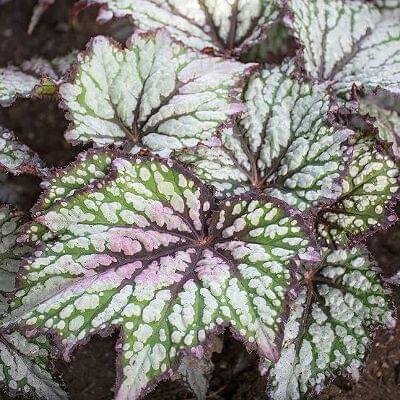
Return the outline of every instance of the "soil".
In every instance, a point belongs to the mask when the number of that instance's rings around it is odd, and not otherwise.
[[[64,55],[70,50],[84,48],[89,38],[97,34],[112,34],[121,40],[131,31],[124,22],[100,26],[95,23],[96,9],[86,10],[77,18],[71,19],[69,13],[73,0],[58,1],[47,12],[31,37],[26,32],[34,0],[15,0],[0,7],[0,67],[10,64],[17,65],[33,56],[39,55],[48,58]],[[69,146],[62,136],[68,124],[55,100],[38,101],[18,100],[12,107],[0,110],[0,124],[12,129],[21,140],[35,150],[49,166],[61,167],[69,163],[83,148]],[[353,382],[343,377],[338,378],[319,395],[309,397],[321,400],[345,400],[349,399],[376,400],[400,400],[400,326],[390,331],[378,330],[365,367],[358,382]],[[116,331],[113,335],[103,338],[95,335],[87,344],[75,352],[71,364],[57,361],[56,366],[70,396],[71,400],[107,400],[113,398],[113,386],[115,379],[115,343],[119,335]],[[212,356],[215,367],[210,383],[207,399],[252,400],[265,399],[266,381],[259,376],[256,355],[247,353],[241,344],[225,334],[223,338],[223,351]],[[376,235],[368,241],[368,247],[380,265],[385,276],[391,276],[400,266],[400,223],[390,229]],[[7,187],[11,187],[18,191],[18,196],[8,195],[0,200],[11,200],[28,212],[40,193],[39,179],[28,176],[21,176],[16,178],[7,177]],[[189,400],[195,397],[182,383],[174,381],[162,383],[145,398],[152,400]],[[397,307],[400,303],[400,290],[396,288],[394,292],[394,302]]]

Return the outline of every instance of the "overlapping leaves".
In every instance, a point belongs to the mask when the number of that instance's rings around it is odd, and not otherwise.
[[[350,248],[352,249],[324,250],[322,263],[316,267],[307,267],[303,272],[303,284],[299,296],[292,306],[290,318],[285,328],[285,335],[281,357],[277,363],[271,367],[272,386],[270,392],[271,398],[277,400],[298,400],[311,388],[319,392],[330,377],[339,370],[357,376],[370,341],[370,331],[373,326],[380,324],[392,327],[394,322],[390,309],[389,291],[382,285],[376,268],[362,248]]]
[[[35,339],[29,339],[17,332],[8,333],[0,332],[0,385],[6,385],[10,393],[35,393],[39,398],[59,400],[66,400],[66,394],[52,378],[49,372],[49,361],[50,347],[46,338],[42,336]],[[15,283],[16,275],[22,262],[22,258],[31,254],[32,249],[28,246],[17,243],[17,237],[21,235],[24,218],[22,214],[12,210],[7,206],[1,206],[0,211],[0,314],[4,315],[8,307],[5,295],[15,290]]]
[[[306,257],[310,247],[310,241],[297,218],[284,210],[281,205],[266,198],[237,197],[222,203],[214,213],[210,222],[206,222],[214,206],[209,193],[197,180],[169,162],[137,158],[118,158],[113,161],[113,169],[104,179],[95,181],[85,189],[64,194],[63,200],[44,202],[47,206],[37,209],[33,231],[40,225],[50,232],[50,240],[42,242],[32,261],[28,263],[7,323],[27,323],[30,331],[51,329],[60,335],[65,357],[77,343],[94,332],[116,326],[122,328],[122,373],[117,398],[134,399],[152,382],[171,369],[179,351],[184,350],[200,355],[209,331],[218,330],[230,323],[236,335],[265,356],[276,361],[278,357],[280,324],[285,307],[285,295],[291,284],[289,263],[294,256]],[[85,169],[72,167],[72,171],[93,172],[96,159],[89,157]]]
[[[214,185],[219,194],[243,193],[251,188],[262,191],[285,201],[303,211],[309,207],[334,200],[341,194],[339,178],[343,174],[350,152],[346,142],[352,132],[345,129],[335,129],[328,126],[329,97],[322,88],[295,79],[291,76],[294,71],[294,63],[287,63],[280,67],[265,69],[253,75],[245,93],[245,99],[248,110],[238,126],[224,131],[222,135],[222,146],[208,147],[203,145],[176,155],[179,160],[190,165],[196,173],[206,182]]]
[[[358,1],[322,0],[291,0],[289,4],[293,13],[292,18],[292,27],[294,35],[298,38],[302,45],[300,53],[307,74],[320,81],[329,82],[337,95],[347,99],[351,98],[351,90],[357,87],[364,94],[374,94],[377,90],[382,95],[399,97],[400,89],[400,26],[398,22],[400,9],[398,1],[376,1],[377,7],[371,3]],[[380,137],[388,137],[396,148],[397,134],[395,126],[397,115],[381,106],[368,102],[363,105],[364,110],[378,118],[377,126],[380,130]]]
[[[264,31],[277,20],[279,13],[277,0],[189,0],[185,1],[129,0],[88,0],[81,3],[102,6],[98,19],[103,22],[109,20],[114,16],[119,17],[130,16],[137,27],[144,30],[152,30],[162,27],[166,28],[172,37],[190,47],[201,50],[205,48],[212,48],[221,52],[231,52],[237,55],[244,49],[264,38]]]

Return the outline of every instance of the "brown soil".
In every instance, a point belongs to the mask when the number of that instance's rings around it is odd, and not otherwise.
[[[69,12],[72,0],[59,1],[48,11],[31,37],[25,34],[34,0],[20,0],[11,2],[0,8],[0,67],[9,64],[18,64],[32,56],[39,55],[49,58],[62,55],[75,48],[82,49],[90,37],[98,33],[113,34],[123,38],[129,32],[124,24],[100,26],[95,24],[95,9],[83,12],[78,19],[70,21]],[[71,161],[82,148],[73,148],[62,138],[68,122],[54,100],[32,101],[19,100],[12,107],[0,110],[0,124],[13,129],[19,138],[38,152],[49,166],[62,166]],[[367,400],[400,400],[400,326],[392,331],[378,331],[364,370],[358,382],[354,383],[344,377],[338,378],[322,393],[314,397],[320,400],[358,399]],[[57,362],[57,366],[72,400],[107,400],[113,398],[113,386],[115,379],[115,343],[118,337],[117,333],[103,339],[97,335],[86,345],[75,352],[71,364]],[[241,344],[225,335],[222,354],[214,354],[215,370],[212,377],[207,398],[217,400],[265,400],[266,381],[259,376],[256,355],[248,354]],[[374,236],[367,244],[382,268],[386,276],[390,276],[400,265],[400,223],[387,231]],[[29,210],[36,200],[40,191],[38,179],[26,176],[9,179],[8,184],[18,189],[20,195],[16,203],[25,210]],[[153,400],[184,400],[193,399],[193,395],[180,382],[163,382],[146,398]],[[395,289],[395,304],[399,305],[400,291]]]

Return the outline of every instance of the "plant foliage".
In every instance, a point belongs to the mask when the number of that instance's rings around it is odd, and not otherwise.
[[[120,332],[116,400],[135,400],[150,391],[162,379],[180,375],[200,398],[205,396],[214,336],[226,329],[261,357],[261,369],[269,374],[268,396],[275,400],[296,400],[313,391],[319,392],[338,372],[358,377],[376,324],[391,328],[395,323],[388,284],[398,284],[398,273],[384,284],[379,270],[364,245],[367,236],[398,221],[394,209],[399,193],[400,71],[400,5],[398,0],[355,1],[323,0],[88,0],[79,2],[75,10],[98,4],[100,21],[129,16],[135,32],[124,46],[102,35],[91,39],[85,51],[48,61],[40,57],[0,71],[0,105],[9,106],[17,99],[57,94],[71,124],[65,135],[67,142],[94,145],[66,167],[52,171],[7,129],[0,129],[0,168],[3,173],[40,175],[43,193],[22,228],[21,215],[4,206],[0,213],[0,307],[4,315],[0,323],[0,380],[13,392],[29,392],[46,399],[63,399],[67,396],[51,378],[49,370],[52,337],[64,359],[96,333]],[[252,57],[262,60],[292,39],[296,54],[275,65],[252,63]]]

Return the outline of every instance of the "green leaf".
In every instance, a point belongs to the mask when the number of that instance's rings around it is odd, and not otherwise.
[[[255,0],[249,1],[233,0],[197,0],[175,1],[139,0],[90,0],[81,2],[88,5],[101,5],[98,21],[105,22],[109,20],[114,16],[119,18],[129,16],[137,27],[144,30],[154,30],[160,28],[166,28],[173,38],[187,45],[196,49],[212,48],[221,52],[230,51],[237,53],[262,39],[266,28],[277,20],[279,12],[277,0]]]
[[[152,384],[171,371],[179,353],[186,351],[201,357],[209,331],[219,331],[230,323],[235,335],[267,358],[277,360],[279,352],[280,325],[285,307],[285,296],[291,285],[290,264],[293,257],[307,257],[311,249],[309,240],[294,212],[287,212],[281,205],[266,198],[253,199],[245,197],[226,200],[215,210],[210,194],[200,182],[170,161],[163,162],[145,158],[116,158],[107,176],[44,209],[36,210],[35,221],[48,229],[52,240],[41,242],[32,260],[25,265],[26,270],[11,311],[4,324],[27,324],[30,331],[51,330],[57,334],[66,359],[75,346],[96,331],[121,327],[121,374],[117,399],[135,399]],[[207,223],[212,210],[212,220]]]
[[[291,308],[290,318],[286,325],[282,352],[279,361],[271,367],[270,374],[272,381],[270,395],[273,400],[297,400],[310,389],[315,389],[317,393],[324,387],[326,378],[331,378],[336,372],[346,372],[357,377],[371,339],[371,328],[378,324],[394,327],[394,321],[390,308],[389,291],[381,285],[376,267],[362,248],[333,250],[323,250],[323,260],[320,266],[306,269],[303,274],[304,284],[297,299]]]
[[[369,91],[373,90],[379,87],[393,94],[398,94],[400,89],[400,25],[398,21],[398,16],[392,13],[384,17],[375,6],[365,2],[355,1],[327,0],[290,0],[293,15],[293,31],[303,46],[302,56],[305,64],[305,68],[309,75],[322,81],[332,81],[335,92],[342,96],[349,95],[353,84],[360,86]]]
[[[126,48],[122,49],[109,39],[100,36],[93,39],[87,52],[79,56],[79,61],[74,82],[62,85],[59,91],[73,121],[73,127],[66,135],[67,140],[74,142],[94,142],[98,147],[109,144],[124,145],[135,152],[142,146],[147,146],[152,150],[166,155],[173,149],[193,146],[200,142],[204,142],[212,138],[220,125],[244,110],[244,106],[238,102],[239,91],[236,87],[243,78],[249,66],[225,59],[209,57],[194,52],[173,41],[164,30],[147,34],[137,33],[129,41]]]
[[[218,196],[242,193],[252,188],[276,197],[303,211],[310,207],[335,200],[341,193],[340,177],[345,168],[350,152],[346,142],[352,131],[328,127],[329,97],[323,88],[292,78],[295,68],[293,63],[286,63],[280,67],[268,68],[253,75],[245,93],[245,99],[248,110],[239,125],[222,133],[222,146],[216,147],[198,146],[175,155],[177,159],[189,165],[202,180],[216,187]]]
[[[353,158],[349,168],[349,172],[343,182],[343,194],[332,204],[319,212],[317,219],[317,229],[319,234],[327,243],[344,244],[351,240],[383,227],[398,220],[392,209],[399,187],[399,170],[390,157],[377,148],[375,138],[361,135],[354,140]]]

